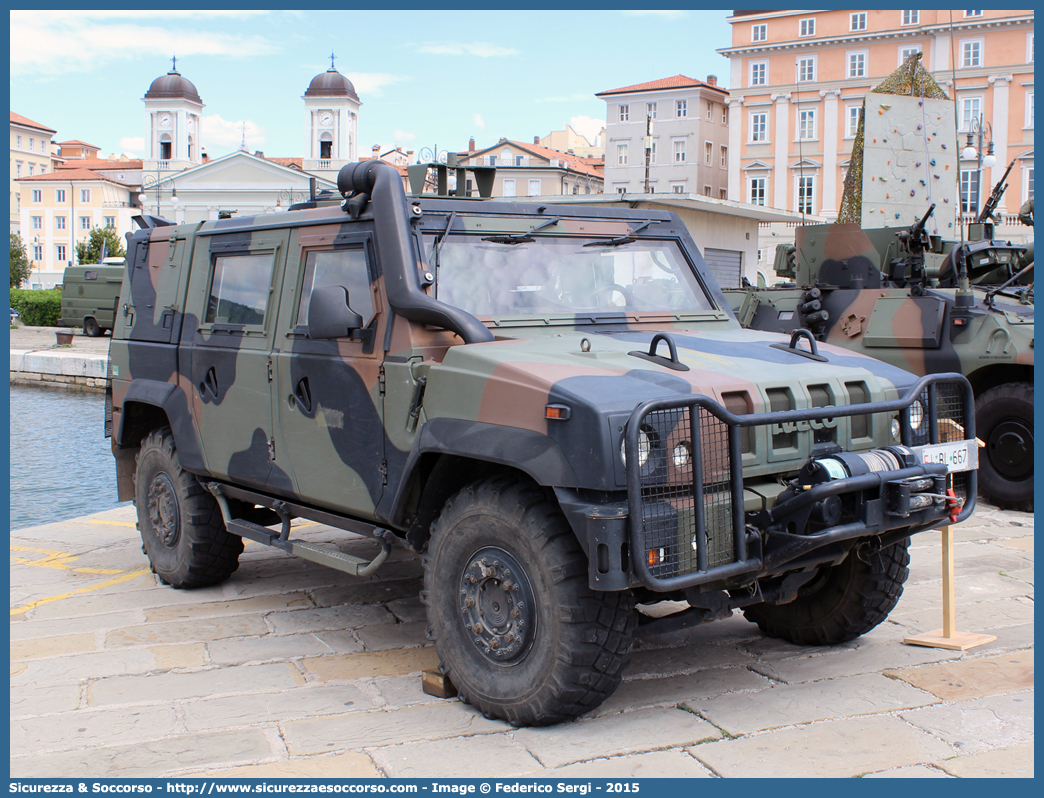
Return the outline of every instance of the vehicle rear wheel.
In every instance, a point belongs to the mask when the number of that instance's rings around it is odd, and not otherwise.
[[[243,549],[243,539],[227,532],[216,500],[202,486],[194,475],[181,468],[171,429],[167,427],[152,432],[142,441],[135,469],[135,502],[142,541],[153,570],[163,582],[177,588],[193,588],[216,584],[226,580],[238,567],[238,558]]]
[[[471,484],[448,501],[432,528],[425,566],[423,601],[426,606],[429,628],[445,672],[463,698],[488,716],[501,718],[516,726],[550,724],[581,715],[602,703],[619,685],[637,620],[630,592],[600,592],[589,589],[586,557],[557,505],[544,489],[508,475]]]
[[[1009,510],[1033,511],[1033,415],[1034,387],[1031,383],[1018,382],[999,385],[981,394],[976,400],[976,434],[986,445],[980,452],[978,476],[978,491],[981,498]]]
[[[103,333],[95,318],[89,317],[84,320],[83,328],[84,334],[90,337],[98,337]]]
[[[744,615],[767,635],[784,639],[799,645],[833,645],[850,641],[869,631],[881,623],[898,602],[909,574],[909,537],[888,547],[874,551],[858,544],[840,564],[821,568],[820,573],[800,589],[795,601],[785,604],[758,604],[744,609]]]

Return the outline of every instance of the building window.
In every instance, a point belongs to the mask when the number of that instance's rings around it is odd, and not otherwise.
[[[710,165],[712,161],[712,156],[713,146],[712,142],[705,142],[705,164]]]
[[[33,176],[35,172],[35,164],[31,162],[28,164],[29,176]]]
[[[765,206],[766,200],[766,177],[756,177],[750,179],[749,184],[750,190],[749,194],[750,198],[749,200],[750,204]]]
[[[110,229],[115,229],[116,225],[116,216],[104,216],[104,224],[105,228]]]
[[[626,184],[622,185],[616,185],[616,193],[621,196],[626,194],[627,190]]]
[[[538,179],[530,179],[528,182],[528,196],[541,196],[541,181]]]
[[[1027,63],[1034,63],[1034,32],[1030,31],[1027,36]]]
[[[91,217],[87,216],[80,216],[80,229],[88,231],[91,229]]]
[[[625,122],[629,121],[629,105],[625,104],[621,104],[619,107],[619,122]]]
[[[489,155],[488,158],[488,165],[491,166],[496,166],[496,155]]]
[[[35,151],[35,140],[33,137],[29,137],[29,151]]]
[[[512,152],[508,149],[503,149],[500,156],[500,161],[502,166],[511,166],[513,158],[512,157]]]
[[[816,140],[816,113],[815,109],[809,109],[807,110],[800,110],[798,116],[798,140]]]
[[[849,78],[862,78],[866,76],[866,60],[867,54],[864,52],[848,53],[848,72],[847,74]]]
[[[66,245],[62,244],[56,245],[56,258],[58,262],[62,262],[66,261]]]
[[[514,179],[504,179],[503,184],[503,197],[516,197],[516,184]]]
[[[1026,200],[1034,198],[1034,166],[1030,166],[1026,168],[1026,193],[1027,191]]]
[[[685,190],[685,185],[682,183],[678,184],[672,184],[672,193],[677,194],[682,194],[686,193]]]
[[[713,117],[713,102],[707,102],[706,107],[706,118],[709,122]]]
[[[814,176],[798,177],[797,192],[797,212],[805,214],[813,214]]]
[[[961,99],[961,131],[970,131],[973,124],[978,122],[981,112],[982,97],[966,97]]]
[[[627,144],[617,144],[617,165],[627,165],[628,161]]]
[[[687,117],[687,100],[676,100],[676,118],[683,118]]]
[[[515,155],[515,167],[523,166],[525,157],[521,155]]]
[[[34,203],[42,203],[42,190],[32,190],[31,195],[31,201]]]
[[[55,195],[56,194],[55,198],[57,203],[62,203],[66,202],[66,193],[64,189],[56,189]]]
[[[728,148],[725,146],[720,146],[720,164],[721,168],[727,168],[728,164],[727,158],[728,156]]]
[[[727,199],[727,189],[721,188],[723,189],[719,189],[719,198],[722,199]]]
[[[859,121],[862,111],[861,106],[854,105],[847,108],[847,119],[846,138],[853,138],[857,135]]]
[[[686,161],[685,140],[678,140],[673,142],[674,162],[677,163],[683,163]]]
[[[799,36],[803,37],[815,35],[815,18],[809,19],[801,19],[799,25]]]
[[[763,111],[758,113],[751,113],[750,118],[750,142],[764,142],[768,140],[767,133],[767,118],[768,114]]]
[[[66,230],[66,216],[55,216],[55,230]]]
[[[902,65],[911,56],[922,51],[920,45],[914,46],[901,46],[899,49],[899,60],[898,65]]]
[[[767,24],[752,25],[752,42],[762,42],[767,40]]]
[[[657,119],[657,103],[653,102],[651,103],[647,103],[647,118],[652,119]]]
[[[967,18],[981,17],[984,11],[981,10],[964,10],[964,17]]]
[[[866,12],[859,12],[850,14],[850,31],[862,31],[866,30],[867,17]]]
[[[902,10],[902,20],[901,24],[905,26],[919,24],[919,10]]]
[[[1026,100],[1027,111],[1026,124],[1027,129],[1034,129],[1034,92],[1028,92]]]
[[[650,163],[657,163],[657,143],[654,139],[651,143],[650,158]]]
[[[712,186],[708,185],[704,185],[704,196],[709,197],[713,196],[712,195]]]
[[[728,124],[728,109],[727,105],[722,104],[722,115],[721,122],[724,126]]]
[[[34,230],[42,230],[42,216],[31,216],[31,228]]]
[[[961,212],[967,214],[978,214],[979,179],[978,170],[971,169],[966,170],[961,170],[960,175]]]
[[[80,194],[80,199],[81,203],[89,203],[91,196],[91,189],[81,189]]]
[[[43,246],[39,244],[35,244],[33,247],[33,261],[43,261]]]
[[[16,147],[17,149],[21,149],[23,145],[22,140],[22,136],[17,134],[16,139]]]
[[[46,165],[42,164],[40,166],[40,174],[44,174],[48,171]]]
[[[749,86],[765,85],[767,81],[767,62],[752,62],[750,65],[750,77]]]
[[[981,39],[963,40],[961,43],[961,66],[964,68],[982,67],[982,49],[983,43]]]
[[[16,178],[21,178],[23,169],[23,163],[19,161],[20,162],[16,162]]]
[[[813,57],[798,58],[797,68],[797,78],[798,82],[804,82],[815,81],[815,75],[816,59]]]

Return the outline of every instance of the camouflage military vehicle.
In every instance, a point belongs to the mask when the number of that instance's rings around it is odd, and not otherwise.
[[[1032,248],[993,239],[988,228],[986,235],[961,243],[925,234],[927,216],[908,230],[864,229],[855,224],[810,225],[796,229],[796,244],[777,246],[776,274],[794,282],[787,287],[753,288],[725,292],[743,327],[788,334],[797,329],[808,329],[818,340],[863,353],[921,375],[958,371],[969,379],[976,396],[976,432],[984,447],[979,469],[979,496],[1007,509],[1033,509],[1033,322],[1032,285],[1021,284],[1031,272]],[[957,285],[962,267],[973,284],[962,291]]]
[[[405,196],[399,173],[379,161],[345,166],[337,180],[344,202],[311,201],[286,213],[175,226],[151,217],[129,241],[128,271],[112,349],[108,418],[121,499],[134,499],[145,551],[160,579],[178,589],[218,583],[235,572],[244,537],[357,575],[374,573],[393,546],[406,546],[424,557],[423,599],[442,668],[466,702],[514,724],[546,724],[585,713],[617,687],[640,616],[635,605],[682,599],[690,608],[644,627],[662,630],[727,616],[738,607],[768,634],[816,646],[849,640],[880,624],[899,598],[907,572],[909,536],[967,516],[974,508],[976,452],[971,388],[960,374],[921,377],[836,347],[741,329],[682,223],[670,213]],[[295,516],[375,538],[380,548],[370,562],[291,535]]]

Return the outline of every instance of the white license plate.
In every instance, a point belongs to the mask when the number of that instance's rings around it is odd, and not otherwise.
[[[978,468],[978,448],[975,441],[957,441],[959,442],[912,447],[923,463],[933,463],[946,464],[948,472],[959,472],[975,470]]]

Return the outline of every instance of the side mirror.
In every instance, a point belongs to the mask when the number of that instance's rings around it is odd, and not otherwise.
[[[362,317],[348,307],[348,291],[344,286],[334,285],[313,288],[309,302],[308,311],[308,337],[312,339],[328,339],[348,337],[353,332],[363,326]]]

